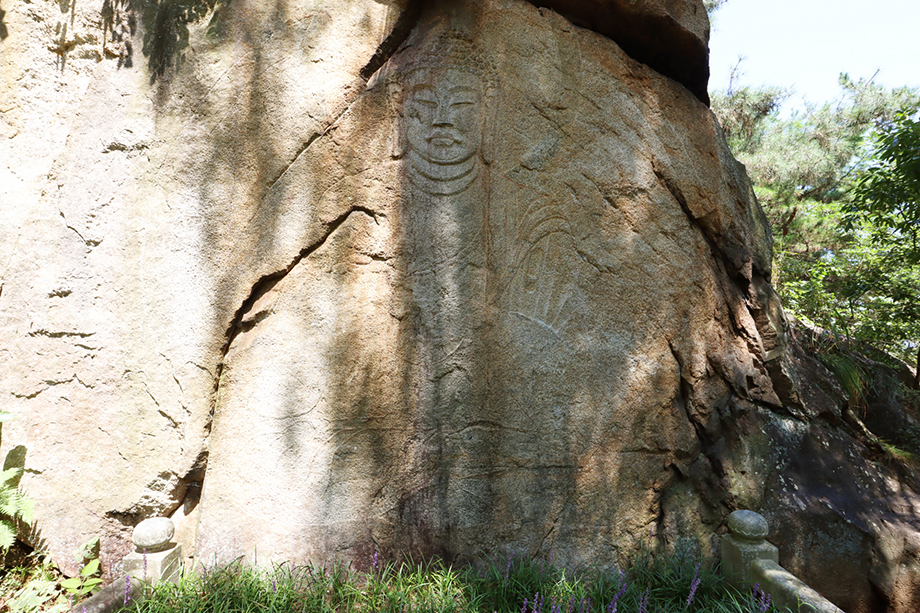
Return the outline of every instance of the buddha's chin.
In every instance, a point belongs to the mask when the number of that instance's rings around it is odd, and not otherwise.
[[[427,162],[440,165],[451,165],[460,164],[468,160],[472,157],[474,152],[463,150],[459,150],[455,147],[434,147],[417,153]]]

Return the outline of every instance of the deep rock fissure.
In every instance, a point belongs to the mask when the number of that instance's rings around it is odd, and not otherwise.
[[[423,0],[408,0],[407,4],[398,18],[390,34],[381,43],[366,65],[360,71],[360,77],[366,82],[398,50],[418,23],[421,17]]]
[[[227,355],[234,341],[239,334],[251,330],[259,321],[246,322],[242,321],[258,300],[269,292],[292,270],[303,260],[323,246],[326,242],[347,219],[354,213],[362,213],[368,215],[376,221],[379,213],[365,207],[356,206],[350,208],[332,221],[326,224],[326,230],[318,240],[301,250],[285,268],[262,276],[252,287],[248,296],[237,310],[225,334],[226,340],[221,352],[221,357],[216,367],[214,389],[214,400],[211,412],[212,418],[218,401],[218,395],[220,383]]]
[[[751,302],[752,287],[759,275],[756,269],[751,271],[751,278],[746,277],[731,261],[730,257],[692,212],[683,193],[660,169],[654,167],[653,171],[661,183],[669,192],[678,204],[691,225],[698,230],[708,245],[712,259],[725,274],[718,276],[720,285],[726,298],[734,294],[742,300],[760,332],[761,328],[757,323],[756,308]],[[737,321],[733,309],[728,307],[727,312],[729,323],[734,334],[744,339],[749,351],[754,355],[765,353],[757,338],[752,337],[749,331],[742,323]],[[739,389],[733,384],[729,383],[730,387],[741,396],[745,396],[745,390]],[[762,372],[770,373],[764,366]],[[726,287],[726,281],[733,287]]]
[[[380,67],[390,59],[405,41],[420,20],[423,0],[409,0],[406,7],[400,15],[390,34],[380,44],[366,65],[361,69],[359,76],[366,83]],[[351,102],[331,121],[325,129],[312,133],[292,157],[290,162],[284,166],[276,176],[268,184],[269,192],[306,150],[307,150],[318,140],[334,130],[339,121],[352,106]]]
[[[726,271],[733,280],[743,279],[745,286],[750,282],[741,275],[730,264],[728,256],[723,249],[721,249],[716,241],[707,231],[700,221],[692,212],[682,191],[675,185],[673,181],[662,172],[659,168],[655,167],[653,171],[655,175],[672,196],[682,210],[691,225],[699,231],[709,247],[713,259],[727,264]]]
[[[260,319],[244,323],[243,319],[259,299],[270,291],[301,261],[322,246],[325,242],[348,218],[353,212],[363,212],[376,220],[377,214],[369,209],[362,207],[353,207],[327,225],[325,234],[315,243],[302,250],[285,269],[264,275],[252,287],[248,296],[237,310],[225,334],[226,339],[215,370],[211,409],[204,429],[206,437],[210,435],[215,411],[219,402],[220,386],[227,355],[236,337],[241,333],[252,329]],[[380,44],[360,73],[360,77],[366,82],[403,44],[417,24],[421,16],[423,0],[408,0],[407,6],[400,15],[390,34]],[[269,183],[268,192],[274,187],[303,154],[316,142],[336,128],[339,121],[352,107],[353,101],[340,111],[324,130],[313,133],[291,159]],[[203,450],[203,456],[200,460],[201,468],[201,483],[206,473],[207,461],[207,452]]]
[[[252,287],[248,295],[236,312],[225,334],[226,338],[215,372],[211,406],[207,422],[204,428],[205,439],[209,438],[215,413],[220,400],[220,386],[228,352],[239,334],[251,330],[260,320],[244,323],[243,319],[256,303],[261,298],[274,288],[281,280],[303,260],[319,249],[352,214],[358,212],[368,215],[376,221],[378,213],[364,207],[354,206],[326,225],[326,232],[316,241],[300,251],[286,268],[263,276]],[[200,493],[206,475],[209,455],[206,445],[200,453],[193,467],[185,478],[190,482],[196,483]]]

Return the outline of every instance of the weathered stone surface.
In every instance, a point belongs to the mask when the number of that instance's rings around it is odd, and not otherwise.
[[[161,517],[145,519],[135,527],[132,534],[132,540],[137,551],[142,552],[154,552],[159,551],[168,547],[175,533],[175,526],[171,518]]]
[[[616,558],[659,522],[662,494],[699,456],[698,424],[716,427],[718,404],[735,395],[778,405],[765,369],[763,336],[749,304],[760,304],[751,287],[769,293],[770,232],[708,109],[682,87],[629,58],[614,42],[525,3],[509,1],[428,9],[402,51],[388,61],[336,126],[334,138],[318,140],[288,169],[262,203],[301,247],[298,257],[281,269],[247,261],[271,280],[252,294],[224,361],[200,516],[199,558],[228,559],[257,550],[260,559],[339,554],[366,563],[372,550],[410,549],[453,555],[550,552],[566,564]]]
[[[4,427],[4,455],[13,445],[26,448],[23,487],[36,502],[38,532],[31,539],[47,546],[66,573],[77,571],[71,552],[93,536],[102,536],[105,566],[131,550],[130,530],[141,518],[171,513],[203,479],[215,382],[229,324],[260,273],[256,267],[239,277],[240,263],[257,258],[276,268],[292,256],[284,231],[274,231],[272,215],[256,206],[266,189],[311,140],[322,134],[349,105],[365,83],[359,74],[394,28],[401,13],[402,2],[236,2],[216,20],[216,33],[208,35],[208,19],[192,26],[180,70],[169,69],[151,84],[150,57],[141,53],[149,24],[125,2],[50,3],[3,0],[5,37],[0,42],[0,271],[1,387],[5,409],[20,417]],[[137,29],[113,54],[104,49],[128,21]],[[104,7],[117,9],[105,19]]]
[[[782,610],[799,611],[810,613],[845,613],[840,609],[831,603],[819,593],[783,568],[775,560],[759,559],[752,564],[752,578],[766,591],[770,594],[772,604]]]
[[[183,575],[182,562],[182,545],[174,544],[164,549],[154,552],[134,552],[123,558],[123,569],[126,574],[134,578],[138,578],[150,584],[154,584],[160,581],[169,581],[177,584]]]
[[[723,501],[732,507],[760,508],[771,527],[768,540],[779,548],[779,563],[846,612],[867,613],[874,611],[913,611],[920,607],[918,549],[920,525],[916,511],[920,506],[918,476],[865,437],[871,436],[826,368],[812,354],[816,337],[804,330],[792,331],[786,359],[790,362],[788,372],[795,373],[796,398],[787,398],[788,415],[749,407],[735,411],[736,417],[726,425],[721,441],[703,450],[711,462],[728,476],[727,492],[711,488],[712,501]],[[877,402],[870,394],[864,412],[872,414]],[[879,380],[873,387],[890,391],[893,385],[883,386]]]
[[[552,5],[591,31],[527,2],[233,2],[189,29],[189,45],[141,53],[157,26],[120,1],[63,3],[0,0],[0,277],[0,391],[18,420],[4,424],[3,453],[27,468],[21,485],[38,504],[32,543],[46,546],[66,572],[76,571],[71,552],[93,536],[103,536],[102,559],[108,569],[131,549],[130,528],[146,517],[172,514],[183,549],[208,561],[258,550],[260,559],[340,556],[366,563],[372,550],[467,554],[554,552],[557,562],[611,562],[651,533],[666,544],[690,537],[706,551],[732,508],[764,509],[783,564],[848,611],[918,611],[916,476],[887,460],[866,432],[916,424],[888,407],[863,427],[826,370],[790,332],[770,280],[771,238],[743,169],[732,158],[696,81],[643,65],[608,25],[613,10],[649,44],[658,30],[668,53],[698,58],[705,32],[696,3],[605,3],[592,17],[577,3]]]
[[[720,547],[721,571],[727,583],[740,591],[744,592],[752,589],[757,580],[754,576],[752,563],[757,560],[778,561],[778,548],[763,539],[752,541],[737,538],[734,534],[725,534],[720,539]]]
[[[534,5],[553,8],[577,25],[589,28],[611,38],[632,57],[682,84],[701,100],[708,104],[709,55],[708,48],[710,24],[702,0],[530,0]]]

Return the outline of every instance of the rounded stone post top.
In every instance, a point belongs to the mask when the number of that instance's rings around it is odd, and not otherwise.
[[[748,510],[738,510],[731,513],[728,518],[727,523],[729,529],[734,537],[742,541],[754,543],[762,541],[768,535],[768,525],[766,519],[761,515],[755,512]]]
[[[144,552],[151,553],[167,549],[175,532],[174,524],[172,520],[166,517],[156,517],[144,520],[137,525],[134,529],[132,537],[133,542],[138,552]]]

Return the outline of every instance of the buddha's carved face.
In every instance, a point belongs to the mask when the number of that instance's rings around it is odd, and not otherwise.
[[[478,79],[473,75],[463,71],[449,68],[441,70],[420,69],[413,72],[408,79],[404,110],[406,138],[410,149],[429,162],[445,165],[462,163],[476,154],[482,144],[483,132],[481,116],[482,89]]]

